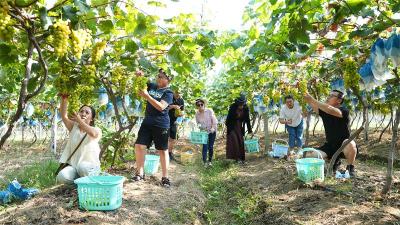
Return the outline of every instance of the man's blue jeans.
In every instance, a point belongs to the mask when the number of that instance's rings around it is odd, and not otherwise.
[[[208,144],[203,144],[202,155],[203,162],[206,163],[207,161],[207,151],[208,153],[208,161],[210,162],[212,161],[213,153],[213,148],[216,137],[216,132],[208,134]]]
[[[287,125],[285,125],[289,135],[289,147],[292,148],[297,147],[301,148],[303,144],[303,140],[302,142],[303,136],[303,119],[300,124],[296,127],[292,127]]]

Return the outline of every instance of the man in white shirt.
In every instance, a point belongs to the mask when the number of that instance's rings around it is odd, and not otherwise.
[[[280,112],[279,121],[281,124],[285,124],[285,127],[288,132],[289,136],[289,152],[295,148],[295,147],[300,148],[302,148],[303,142],[302,143],[303,133],[303,122],[302,109],[298,102],[293,100],[293,96],[289,95],[285,97],[285,104],[282,108]]]

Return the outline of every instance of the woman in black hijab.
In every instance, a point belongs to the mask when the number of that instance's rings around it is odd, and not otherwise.
[[[247,130],[250,135],[252,132],[252,130],[250,122],[249,109],[246,103],[247,101],[244,95],[242,95],[236,99],[234,103],[230,106],[227,118],[226,120],[227,132],[226,155],[227,159],[233,159],[242,164],[244,163],[245,157],[244,141],[245,129],[245,124],[247,124]]]

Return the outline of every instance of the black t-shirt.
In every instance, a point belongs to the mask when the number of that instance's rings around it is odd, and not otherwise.
[[[321,117],[323,121],[324,128],[325,130],[326,140],[329,144],[336,145],[340,143],[341,144],[344,140],[349,138],[350,136],[349,121],[350,121],[349,114],[349,110],[343,107],[339,107],[339,109],[342,113],[343,117],[342,118],[336,117],[325,112],[321,110],[318,112]]]
[[[180,106],[180,110],[184,110],[184,100],[181,98],[175,99],[175,96],[173,99],[173,103],[170,105],[178,105]],[[173,125],[177,119],[177,117],[175,115],[175,109],[170,109],[169,112],[170,124]]]
[[[147,102],[145,114],[145,117],[143,121],[143,124],[163,128],[169,128],[170,126],[170,122],[168,114],[168,107],[162,111],[161,112],[148,102]],[[172,102],[173,98],[173,93],[168,87],[164,88],[158,88],[156,83],[149,83],[148,86],[148,91],[149,95],[158,101],[165,100],[163,101],[167,102],[169,106]]]

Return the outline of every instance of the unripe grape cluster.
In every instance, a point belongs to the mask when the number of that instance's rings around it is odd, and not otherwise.
[[[74,56],[79,59],[81,58],[83,50],[91,46],[92,42],[92,37],[89,29],[80,29],[78,30],[72,30],[71,35],[71,50]]]
[[[266,105],[268,105],[270,101],[270,97],[267,95],[266,94],[263,98],[263,101],[264,105],[268,106]]]
[[[74,77],[70,76],[71,72],[71,71],[64,63],[61,67],[59,76],[54,80],[54,86],[59,93],[64,94],[70,94],[75,86],[76,86],[76,80]]]
[[[99,62],[101,58],[104,54],[104,53],[107,43],[106,41],[101,41],[96,43],[92,50],[92,63],[95,63]]]
[[[111,82],[117,89],[118,94],[122,95],[126,95],[131,90],[128,90],[128,88],[129,82],[128,84],[129,78],[127,77],[132,76],[128,71],[127,71],[125,67],[121,66],[117,66],[112,69],[110,79]]]
[[[317,93],[320,97],[329,95],[330,89],[330,87],[329,82],[321,80],[316,80],[315,85],[315,86]]]
[[[81,104],[90,104],[94,97],[95,92],[93,88],[95,83],[96,73],[96,67],[93,65],[84,65],[81,71],[71,71],[66,64],[61,66],[61,72],[59,76],[54,80],[54,85],[58,92],[62,94],[69,95],[69,100],[68,113],[74,113],[78,111]]]
[[[279,102],[281,98],[281,94],[280,91],[279,91],[275,89],[273,89],[271,95],[272,98],[275,103],[278,103]]]
[[[343,72],[344,86],[351,89],[357,93],[360,91],[359,83],[361,78],[357,71],[357,64],[355,60],[351,57],[344,59],[342,68]]]
[[[92,86],[95,84],[96,76],[96,68],[94,65],[90,64],[91,65],[84,65],[82,69],[81,78],[81,79],[80,83],[83,84],[90,86]]]
[[[137,75],[133,76],[132,85],[132,90],[134,98],[139,99],[139,100],[143,105],[145,104],[145,100],[141,97],[138,95],[139,91],[146,90],[147,88],[148,78],[143,76],[135,76]],[[145,107],[143,107],[142,109],[144,112],[145,108]]]
[[[140,91],[143,90],[147,89],[148,78],[143,76],[133,76],[133,93],[136,94]]]
[[[10,8],[10,7],[7,2],[8,1],[2,1],[0,4],[0,39],[5,40],[9,40],[13,37],[14,29],[12,26],[15,22],[8,13]]]
[[[53,26],[53,35],[49,36],[48,40],[52,45],[54,47],[55,53],[57,57],[62,57],[66,55],[68,50],[68,46],[69,36],[71,33],[71,31],[68,24],[68,21],[60,20],[58,20]]]

